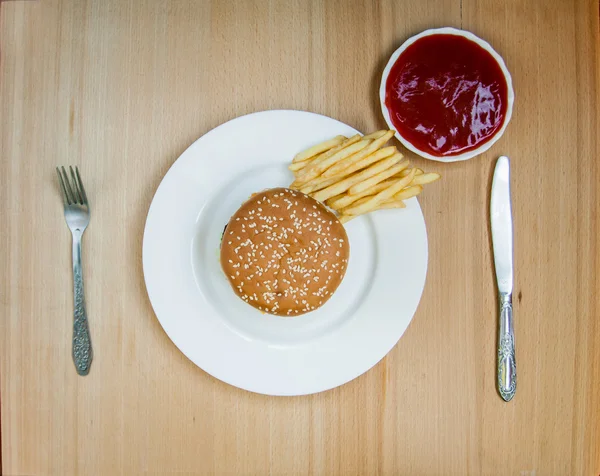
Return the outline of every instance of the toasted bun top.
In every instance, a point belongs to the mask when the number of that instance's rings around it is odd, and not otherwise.
[[[255,194],[232,216],[224,232],[221,247],[221,265],[233,289],[245,302],[267,313],[285,316],[294,316],[314,310],[321,306],[330,298],[341,282],[346,271],[349,254],[349,244],[345,230],[334,214],[319,202],[300,192],[284,188],[274,188]]]

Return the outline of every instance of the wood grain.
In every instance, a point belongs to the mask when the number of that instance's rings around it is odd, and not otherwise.
[[[49,0],[2,3],[0,86],[0,298],[1,455],[5,475],[294,475],[595,475],[600,473],[600,277],[598,162],[599,38],[597,1],[530,0],[316,1],[190,1]],[[163,333],[146,296],[141,267],[141,238],[146,213],[156,187],[167,169],[189,144],[215,126],[238,115],[271,108],[295,108],[329,115],[367,132],[383,126],[376,95],[380,73],[391,52],[413,33],[437,26],[463,27],[487,39],[504,57],[513,76],[517,100],[512,121],[503,138],[488,153],[465,163],[443,165],[416,163],[444,174],[442,182],[428,188],[421,200],[428,226],[430,259],[426,289],[415,319],[397,346],[378,366],[349,384],[322,394],[299,398],[270,398],[241,391],[211,378],[186,359]],[[519,385],[515,401],[505,405],[495,392],[496,305],[487,209],[494,158],[503,153],[512,158],[517,271],[515,301]],[[70,236],[64,222],[53,168],[59,164],[79,164],[92,202],[93,218],[84,238],[84,271],[95,358],[89,377],[76,376],[70,354],[71,315]]]

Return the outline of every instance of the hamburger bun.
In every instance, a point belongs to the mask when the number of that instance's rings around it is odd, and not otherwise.
[[[324,304],[333,294],[341,282],[346,272],[349,255],[349,242],[344,228],[335,215],[319,202],[303,193],[285,188],[274,188],[255,194],[233,215],[225,229],[222,240],[220,257],[222,268],[235,293],[247,303],[263,312],[283,316],[295,316],[315,310]]]

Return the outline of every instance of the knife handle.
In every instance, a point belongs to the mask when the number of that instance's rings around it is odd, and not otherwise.
[[[499,323],[497,380],[498,390],[502,398],[508,402],[514,397],[516,390],[517,376],[515,354],[515,345],[513,323],[513,316],[512,297],[511,293],[499,293],[500,310]]]

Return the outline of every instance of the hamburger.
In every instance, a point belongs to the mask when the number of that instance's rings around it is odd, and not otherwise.
[[[295,316],[312,311],[322,306],[333,294],[340,284],[346,272],[349,255],[349,242],[344,228],[335,215],[318,201],[300,192],[285,188],[273,188],[253,195],[231,218],[225,229],[221,244],[220,259],[222,268],[234,291],[242,300],[263,312],[281,316]]]

